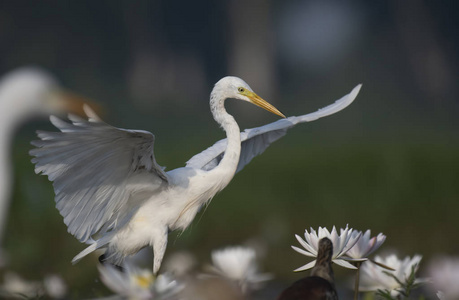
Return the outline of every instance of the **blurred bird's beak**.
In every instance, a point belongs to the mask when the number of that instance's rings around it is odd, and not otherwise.
[[[49,99],[51,103],[52,107],[64,113],[70,113],[75,114],[82,117],[87,117],[83,109],[84,104],[90,106],[99,116],[102,111],[101,106],[97,104],[85,97],[66,90],[57,90],[59,91],[54,91]]]
[[[276,108],[272,105],[263,99],[255,93],[247,90],[246,89],[245,94],[249,99],[250,99],[252,103],[268,111],[284,118],[286,118],[287,117]]]

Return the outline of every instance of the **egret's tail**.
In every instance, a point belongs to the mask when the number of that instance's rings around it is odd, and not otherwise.
[[[111,239],[111,235],[110,237],[105,237],[100,239],[96,241],[93,241],[91,245],[82,251],[72,259],[72,264],[75,264],[84,257],[89,254],[98,249],[103,247],[109,243]]]

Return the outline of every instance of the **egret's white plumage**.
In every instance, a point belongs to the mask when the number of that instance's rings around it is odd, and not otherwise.
[[[250,102],[281,116],[279,111],[255,94],[243,80],[236,77],[225,77],[216,83],[210,97],[210,106],[214,119],[226,131],[227,137],[189,160],[185,167],[166,172],[156,163],[154,155],[154,137],[150,132],[116,128],[104,123],[86,107],[89,121],[70,115],[71,124],[54,117],[50,121],[62,132],[38,132],[40,140],[32,143],[38,148],[31,150],[37,173],[44,173],[53,183],[56,195],[56,204],[70,232],[81,241],[92,244],[72,260],[77,261],[98,248],[106,248],[104,260],[119,265],[127,255],[131,255],[148,245],[153,246],[154,257],[153,272],[157,274],[166,248],[168,232],[177,229],[184,230],[193,220],[200,207],[209,201],[218,192],[228,185],[236,172],[241,169],[255,156],[261,153],[273,142],[285,134],[286,130],[298,123],[310,121],[337,112],[351,103],[357,95],[360,86],[334,104],[310,115],[292,117],[241,133],[235,119],[224,109],[224,100],[231,98]]]

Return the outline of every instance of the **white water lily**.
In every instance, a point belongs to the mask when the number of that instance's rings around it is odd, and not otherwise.
[[[419,266],[422,256],[416,254],[413,258],[407,257],[401,261],[396,255],[392,254],[384,258],[377,256],[374,258],[375,262],[380,263],[393,269],[395,271],[390,271],[372,263],[366,263],[361,266],[360,287],[360,291],[374,291],[381,290],[390,292],[391,296],[396,297],[400,292],[401,286],[399,282],[393,277],[391,275],[395,276],[400,282],[405,283],[410,276],[413,269],[416,272]],[[414,283],[419,283],[425,281],[417,278]]]
[[[0,296],[14,299],[15,298],[37,298],[42,297],[44,293],[42,284],[38,281],[32,281],[26,280],[17,274],[13,272],[6,272],[2,286],[0,286]]]
[[[329,238],[333,244],[333,252],[332,261],[340,266],[352,269],[357,269],[353,265],[341,258],[346,252],[356,244],[362,234],[360,233],[353,235],[353,229],[349,229],[347,224],[346,229],[340,229],[340,233],[339,236],[334,225],[330,233],[326,228],[319,227],[317,232],[312,228],[310,228],[310,233],[305,229],[305,241],[300,236],[296,235],[295,236],[298,241],[305,249],[302,249],[292,245],[292,248],[299,253],[311,257],[317,257],[319,240],[325,237]],[[295,272],[299,271],[303,271],[314,267],[316,260],[313,261],[301,267],[294,270]]]
[[[50,274],[52,275],[47,275],[43,281],[44,290],[49,297],[55,299],[64,299],[68,291],[67,285],[62,277],[56,274]]]
[[[128,264],[125,263],[123,272],[110,265],[102,265],[98,267],[100,273],[101,279],[108,288],[117,294],[132,300],[161,299],[168,299],[180,291],[182,287],[173,279],[166,275],[159,275],[155,280],[155,278],[151,271],[138,269]]]
[[[439,291],[439,295],[441,295],[442,299],[459,299],[459,257],[449,257],[445,256],[436,258],[431,261],[427,269],[427,273],[433,285],[428,285],[435,291]]]
[[[256,258],[255,250],[247,247],[229,247],[224,249],[211,252],[213,266],[210,269],[211,272],[236,282],[239,284],[243,292],[257,288],[260,283],[272,279],[272,275],[265,273],[259,273]]]
[[[46,276],[42,282],[38,281],[32,281],[26,280],[16,273],[8,271],[4,276],[4,281],[0,288],[0,299],[28,299],[45,297],[51,299],[63,299],[67,292],[67,286],[61,276],[54,274]]]
[[[345,255],[350,258],[354,261],[362,261],[367,260],[367,257],[376,250],[385,242],[386,236],[381,233],[374,237],[370,238],[371,234],[371,230],[367,230],[363,235],[361,231],[353,231],[351,234],[352,237],[357,237],[360,233],[360,237],[355,245],[346,252]]]

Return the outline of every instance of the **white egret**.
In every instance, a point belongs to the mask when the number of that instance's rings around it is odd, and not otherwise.
[[[34,117],[46,117],[52,114],[58,114],[70,112],[76,112],[81,113],[82,101],[76,96],[62,90],[54,77],[46,71],[36,67],[22,67],[7,73],[0,79],[0,249],[2,244],[8,210],[11,196],[12,180],[11,152],[12,142],[15,132],[19,126],[28,120]],[[2,260],[0,252],[0,266]]]
[[[125,257],[135,253],[145,246],[152,245],[154,254],[153,273],[158,271],[166,249],[168,232],[178,229],[183,230],[190,224],[201,207],[210,201],[215,194],[227,186],[236,172],[242,169],[255,156],[261,153],[273,142],[285,134],[287,129],[298,123],[310,121],[335,113],[350,104],[358,93],[360,86],[334,104],[312,114],[288,118],[260,127],[247,130],[241,133],[236,121],[224,108],[224,101],[229,98],[250,102],[280,116],[285,117],[278,110],[257,95],[243,80],[236,77],[225,77],[216,83],[210,95],[210,108],[215,121],[226,131],[227,137],[189,160],[184,167],[165,172],[156,162],[154,154],[154,135],[145,131],[118,129],[103,122],[87,107],[88,121],[69,114],[70,124],[52,116],[50,120],[62,132],[37,132],[40,140],[33,142],[35,149],[31,150],[36,173],[44,173],[54,184],[56,206],[62,215],[70,233],[82,242],[92,244],[73,259],[73,263],[97,249],[104,248],[103,262],[120,265]]]

